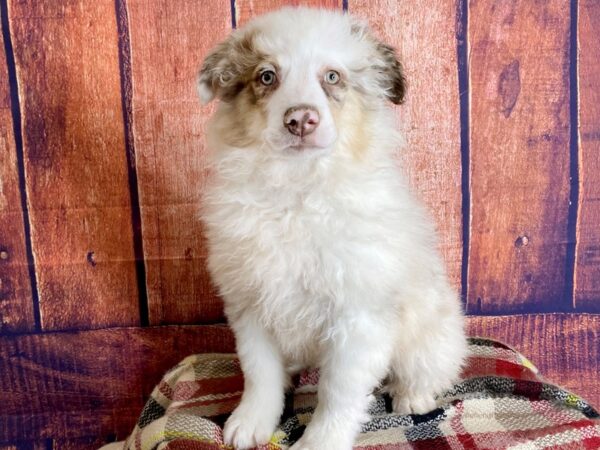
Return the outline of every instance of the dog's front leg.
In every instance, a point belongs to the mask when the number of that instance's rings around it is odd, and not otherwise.
[[[327,349],[327,357],[321,364],[318,391],[318,404],[312,418],[300,440],[292,446],[289,450],[350,450],[363,422],[368,420],[367,410],[373,390],[384,376],[389,366],[391,350],[390,337],[383,325],[379,325],[376,319],[370,320],[364,316],[356,321],[352,321],[339,333],[332,337]]]
[[[284,405],[284,391],[287,381],[287,377],[279,351],[274,344],[271,338],[263,328],[245,319],[232,324],[236,337],[237,349],[244,377],[244,390],[241,401],[225,424],[224,431],[224,440],[226,444],[232,445],[237,449],[244,449],[251,448],[269,441],[279,421]]]

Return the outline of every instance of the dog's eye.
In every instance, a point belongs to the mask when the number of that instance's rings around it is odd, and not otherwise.
[[[267,71],[263,71],[260,75],[260,81],[263,85],[267,86],[271,85],[275,82],[276,76],[274,71],[270,70],[265,70]]]
[[[336,84],[340,81],[340,74],[333,70],[331,70],[326,73],[325,77],[325,81],[329,84],[335,85]]]

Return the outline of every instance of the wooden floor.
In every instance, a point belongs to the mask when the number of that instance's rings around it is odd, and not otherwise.
[[[122,439],[131,431],[146,399],[164,372],[197,349],[207,352],[234,352],[234,341],[230,330],[224,325],[209,326],[174,326],[139,328],[123,328],[77,332],[58,332],[41,335],[24,335],[0,338],[0,366],[10,369],[1,372],[0,401],[3,410],[0,416],[0,442],[29,440],[40,443],[59,435],[67,441],[55,444],[53,448],[76,448],[87,440],[94,446],[101,440]],[[538,315],[488,317],[469,317],[468,326],[471,335],[493,337],[511,344],[534,362],[547,379],[584,397],[596,405],[600,405],[599,363],[600,317],[591,315],[542,314]],[[78,444],[70,447],[65,443],[72,440]]]

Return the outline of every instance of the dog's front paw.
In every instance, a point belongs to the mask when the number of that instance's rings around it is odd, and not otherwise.
[[[437,406],[433,396],[430,394],[412,394],[400,395],[396,394],[393,399],[393,409],[395,413],[403,415],[412,414],[424,414],[434,410]]]
[[[277,419],[273,420],[268,414],[264,414],[264,408],[248,406],[242,402],[236,409],[225,423],[223,434],[225,444],[230,445],[239,450],[252,448],[265,443],[269,441],[277,425]]]

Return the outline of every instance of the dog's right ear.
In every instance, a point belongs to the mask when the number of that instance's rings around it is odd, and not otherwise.
[[[197,85],[197,89],[200,97],[201,103],[205,105],[219,95],[222,90],[230,84],[234,77],[233,69],[231,59],[231,55],[233,51],[233,38],[230,36],[227,40],[217,45],[209,54],[204,61],[198,76]]]

